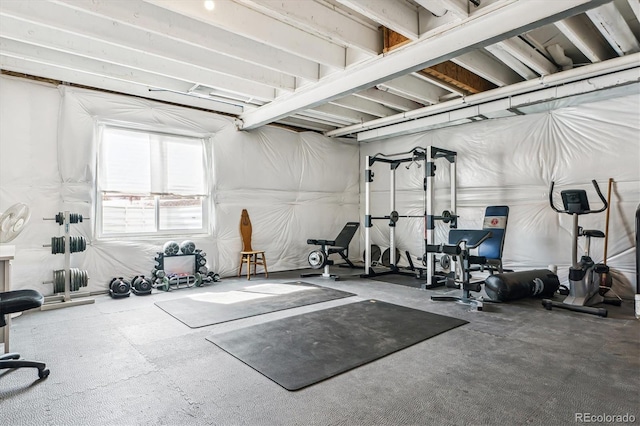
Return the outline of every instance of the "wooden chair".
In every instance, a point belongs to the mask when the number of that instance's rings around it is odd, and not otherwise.
[[[251,245],[252,227],[250,219],[247,210],[243,209],[241,214],[240,229],[243,245],[238,273],[238,277],[240,277],[242,272],[242,267],[246,262],[247,268],[247,279],[250,280],[251,272],[251,267],[253,264],[253,274],[256,275],[257,265],[261,265],[264,267],[265,277],[268,277],[268,271],[264,251],[254,250]]]

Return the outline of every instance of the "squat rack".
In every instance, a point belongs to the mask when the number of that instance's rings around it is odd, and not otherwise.
[[[406,152],[388,154],[378,153],[372,156],[366,156],[365,178],[365,269],[363,277],[382,275],[371,268],[371,245],[370,230],[373,220],[385,219],[389,220],[390,258],[390,270],[382,274],[397,273],[401,273],[396,265],[395,252],[395,230],[396,222],[401,218],[424,218],[424,237],[425,245],[424,262],[427,268],[427,274],[425,288],[430,288],[442,285],[442,281],[434,277],[435,269],[434,253],[426,251],[427,245],[432,245],[434,241],[435,223],[438,219],[450,223],[452,228],[456,228],[456,162],[457,152],[431,146],[425,147],[416,147]],[[407,169],[415,162],[419,169],[424,163],[423,184],[423,215],[400,215],[396,210],[396,170],[402,163],[408,163]],[[390,167],[390,214],[385,216],[371,216],[370,193],[374,175],[372,168],[376,162],[387,163]],[[441,216],[433,215],[435,192],[434,182],[436,169],[435,160],[445,158],[450,164],[450,191],[451,197],[450,211],[445,211]]]

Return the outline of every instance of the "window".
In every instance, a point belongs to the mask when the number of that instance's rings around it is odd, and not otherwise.
[[[102,124],[99,128],[98,195],[99,236],[106,236],[164,234],[193,234],[206,232],[208,225],[207,205],[208,195],[208,185],[204,139],[200,138],[129,129]]]

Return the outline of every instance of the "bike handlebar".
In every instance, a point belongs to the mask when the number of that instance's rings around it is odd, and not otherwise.
[[[591,209],[583,212],[582,214],[600,213],[606,210],[608,206],[607,201],[603,195],[596,180],[595,179],[591,181],[594,187],[596,192],[600,199],[603,204],[603,207],[597,210],[593,210]],[[569,210],[561,210],[557,208],[554,204],[553,199],[553,191],[555,183],[556,182],[552,181],[550,186],[549,195],[549,201],[551,206],[553,210],[559,213],[569,213]]]

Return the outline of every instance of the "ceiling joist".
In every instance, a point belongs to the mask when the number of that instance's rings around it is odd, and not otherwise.
[[[616,7],[614,3],[609,3],[585,12],[618,55],[622,56],[626,54],[635,53],[640,51],[640,45],[623,17]]]
[[[75,84],[122,92],[163,100],[180,99],[182,104],[237,115],[236,125],[243,130],[274,123],[297,129],[324,131],[328,136],[352,135],[378,123],[397,123],[417,118],[426,107],[428,111],[465,102],[485,93],[507,90],[513,85],[547,81],[563,70],[579,69],[597,61],[607,68],[618,55],[628,56],[640,48],[637,37],[639,8],[638,0],[567,0],[544,3],[515,0],[217,0],[205,2],[200,0],[51,0],[43,1],[3,0],[0,9],[0,59],[4,71],[56,78]],[[496,110],[484,109],[485,117],[503,116],[504,110],[495,105]],[[452,112],[450,119],[457,123],[458,115]]]
[[[416,8],[411,6],[403,0],[398,0],[392,3],[376,0],[336,0],[341,4],[346,6],[378,22],[383,26],[396,32],[411,40],[415,40],[419,38],[418,12]]]
[[[204,9],[202,1],[144,0],[150,3],[188,17],[262,43],[267,43],[284,51],[313,61],[325,65],[343,70],[346,65],[345,58],[345,48],[313,35],[238,3],[231,1],[219,1],[215,3],[215,8],[212,12]]]
[[[125,26],[139,28],[156,37],[161,36],[208,50],[207,55],[220,55],[241,60],[248,64],[256,65],[315,82],[319,79],[318,63],[287,52],[270,45],[252,40],[179,14],[172,14],[171,19],[163,18],[166,10],[154,5],[138,0],[120,1],[93,1],[55,0],[50,4],[57,6],[59,10],[52,9],[47,15],[49,21],[56,22],[60,15],[72,15],[72,11],[84,12],[76,18],[86,22],[86,26],[92,26],[94,21],[101,19],[108,19],[114,22],[113,27],[119,29]],[[3,6],[4,10],[26,7],[28,3],[39,8],[44,7],[45,2],[7,2]],[[102,37],[112,34],[112,30],[102,33]],[[163,39],[158,39],[160,45]]]

